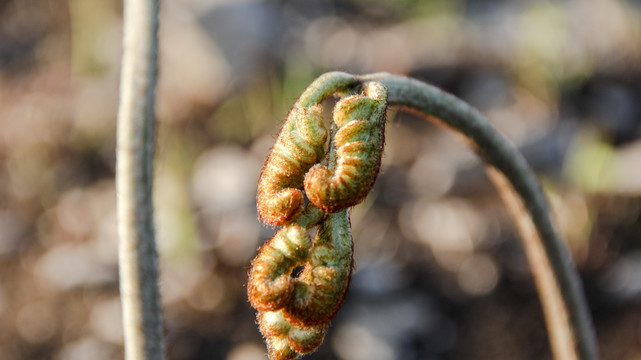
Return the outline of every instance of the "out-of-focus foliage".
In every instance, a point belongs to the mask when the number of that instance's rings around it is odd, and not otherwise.
[[[316,76],[330,69],[361,73],[384,71],[408,74],[440,86],[476,106],[522,150],[543,181],[584,281],[605,360],[641,358],[641,91],[641,4],[638,0],[498,1],[481,0],[395,1],[287,1],[175,0],[162,2],[156,198],[163,296],[170,359],[264,359],[265,353],[245,292],[248,265],[258,246],[275,231],[256,222],[256,180],[280,123],[300,92]],[[115,220],[114,154],[120,56],[122,5],[116,0],[9,0],[0,2],[0,358],[5,359],[118,359],[122,357]],[[412,115],[391,111],[382,170],[372,195],[351,213],[355,239],[356,268],[350,291],[320,350],[308,359],[545,359],[550,357],[540,309],[521,248],[505,213],[474,155],[450,134]]]

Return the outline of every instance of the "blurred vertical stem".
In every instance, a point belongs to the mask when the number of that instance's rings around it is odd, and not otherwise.
[[[158,286],[158,261],[155,242],[152,195],[155,124],[154,104],[157,73],[157,60],[158,0],[124,0],[124,32],[120,98],[117,135],[117,170],[116,175],[119,248],[120,288],[123,313],[125,356],[127,360],[164,359],[164,346],[162,332],[161,302]]]
[[[534,174],[521,154],[490,125],[483,115],[459,99],[425,83],[405,77],[382,73],[360,76],[361,81],[380,81],[388,87],[390,105],[404,106],[428,116],[438,118],[449,128],[462,135],[489,166],[488,172],[514,219],[523,241],[525,252],[531,267],[543,308],[554,358],[561,360],[592,360],[598,358],[598,349],[593,327],[579,278],[572,264],[572,260],[551,219],[547,201]]]

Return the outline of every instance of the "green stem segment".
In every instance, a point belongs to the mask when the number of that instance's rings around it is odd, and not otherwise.
[[[119,242],[120,288],[123,313],[125,356],[126,360],[161,360],[165,358],[162,331],[161,303],[158,285],[158,261],[155,242],[152,195],[155,122],[154,106],[157,73],[158,25],[158,0],[124,0],[124,32],[120,106],[118,116],[117,153],[117,207]]]
[[[511,144],[492,127],[484,116],[463,101],[432,86],[410,78],[383,73],[379,73],[358,77],[363,82],[374,81],[383,83],[388,87],[390,105],[399,105],[439,119],[448,127],[465,137],[490,167],[489,174],[516,221],[535,280],[543,307],[555,359],[570,359],[591,360],[598,359],[597,342],[579,278],[573,266],[571,258],[550,217],[547,201],[535,176],[523,157]]]

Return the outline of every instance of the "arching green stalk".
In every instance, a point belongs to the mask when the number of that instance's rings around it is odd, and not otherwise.
[[[495,170],[488,172],[517,223],[543,306],[553,352],[557,359],[573,359],[590,360],[598,358],[597,343],[580,280],[572,264],[572,260],[551,219],[547,201],[534,174],[521,154],[489,124],[485,117],[466,103],[432,86],[410,78],[383,73],[360,76],[361,81],[374,81],[383,83],[388,87],[390,104],[402,106],[439,119],[449,128],[465,137],[477,153]]]

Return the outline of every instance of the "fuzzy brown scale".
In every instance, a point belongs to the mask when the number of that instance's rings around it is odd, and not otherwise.
[[[334,138],[337,156],[336,167],[333,171],[322,165],[316,165],[310,169],[305,178],[305,191],[311,203],[329,213],[356,205],[364,199],[372,187],[379,172],[384,142],[384,129],[387,98],[387,89],[379,83],[368,83],[364,89],[364,94],[347,97],[338,102],[334,111],[334,122],[338,128]]]

